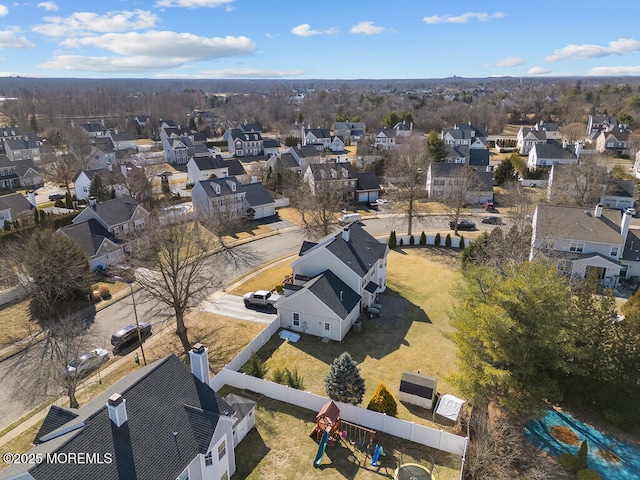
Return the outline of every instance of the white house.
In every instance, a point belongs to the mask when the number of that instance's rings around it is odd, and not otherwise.
[[[631,214],[621,214],[620,210],[606,209],[599,204],[593,209],[586,210],[582,207],[573,207],[539,204],[533,216],[533,227],[530,260],[538,259],[555,263],[561,271],[571,278],[584,278],[588,272],[596,273],[605,287],[616,287],[619,276],[627,274],[621,261],[631,222]]]
[[[57,234],[65,236],[75,241],[87,256],[91,271],[104,270],[110,267],[120,264],[124,259],[124,254],[123,247],[113,235],[99,222],[95,219],[90,219],[87,221],[70,225],[61,228],[56,231]]]
[[[190,351],[191,370],[174,355],[163,358],[125,377],[79,409],[69,409],[53,405],[34,441],[36,445],[28,454],[34,457],[61,458],[66,460],[15,464],[3,472],[3,477],[15,480],[58,480],[64,478],[111,478],[147,480],[229,480],[236,471],[235,447],[255,424],[255,403],[236,395],[228,396],[231,405],[211,388],[207,349],[197,343]],[[83,460],[67,461],[70,457]]]
[[[105,229],[117,239],[125,239],[128,235],[145,228],[149,218],[149,212],[142,207],[136,200],[129,196],[125,196],[103,202],[97,202],[94,200],[90,199],[90,205],[86,208],[78,215],[72,221],[74,225],[93,219],[97,220]],[[127,252],[129,248],[125,244],[124,248]]]
[[[75,192],[78,200],[87,200],[90,196],[90,188],[91,182],[96,175],[100,176],[106,186],[113,189],[117,197],[129,195],[129,191],[125,183],[125,179],[122,173],[118,171],[112,171],[108,169],[84,170],[77,173],[73,180]],[[126,172],[126,166],[122,165],[125,170]]]
[[[187,174],[188,182],[195,185],[197,182],[211,178],[221,178],[229,176],[229,169],[223,158],[219,155],[209,154],[210,155],[192,157],[187,164]]]
[[[7,221],[12,222],[27,214],[31,210],[32,206],[26,198],[21,193],[15,193],[7,195],[0,196],[0,227]]]
[[[453,196],[457,196],[463,188],[466,202],[473,204],[481,204],[494,198],[492,173],[484,171],[475,171],[472,166],[459,163],[436,162],[430,164],[427,171],[426,188],[428,198],[437,201],[445,201]]]
[[[477,148],[485,149],[486,147],[487,127],[481,129],[474,126],[470,121],[466,123],[455,123],[453,128],[446,128],[442,130],[441,137],[444,141],[446,145],[457,146],[466,146],[472,149]]]
[[[224,212],[234,218],[252,217],[258,219],[275,215],[275,201],[266,189],[262,183],[258,182],[246,184],[242,184],[233,176],[218,178],[197,182],[192,189],[192,201],[196,214],[204,216],[212,216],[219,212]]]
[[[388,246],[378,241],[364,230],[360,224],[354,222],[336,234],[328,236],[318,242],[304,242],[299,253],[299,258],[291,264],[292,272],[291,282],[285,285],[285,296],[279,300],[277,304],[281,326],[289,329],[335,340],[341,341],[362,312],[376,302],[377,295],[386,289],[386,279]]]
[[[392,149],[396,147],[397,131],[394,129],[388,128],[384,128],[378,131],[374,139],[374,146],[379,149],[386,150]]]
[[[575,145],[569,145],[565,139],[560,147],[556,142],[541,144],[534,144],[529,152],[528,156],[527,167],[533,171],[539,166],[551,166],[556,163],[561,164],[570,164],[575,166],[579,161],[581,150],[581,144],[577,141]]]

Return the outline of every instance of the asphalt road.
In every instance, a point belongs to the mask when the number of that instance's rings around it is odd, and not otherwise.
[[[42,359],[42,345],[38,345],[20,354],[0,363],[0,430],[8,425],[51,396],[57,393],[57,389],[45,386],[34,373],[46,367],[46,359]],[[220,276],[223,284],[228,285],[240,276],[258,267],[297,252],[303,240],[308,239],[302,231],[288,228],[285,222],[270,225],[280,229],[276,235],[256,240],[233,249],[232,256],[223,262],[224,267],[211,273]],[[135,323],[135,319],[131,297],[131,295],[97,313],[89,330],[93,340],[90,348],[104,347],[111,352],[110,338],[113,332],[126,324]],[[245,308],[240,297],[225,295],[220,302],[206,308],[210,311],[233,317],[263,322],[273,318],[273,314]],[[387,235],[390,230],[406,231],[406,218],[385,215],[384,218],[370,218],[363,221],[366,230],[373,235]],[[139,321],[149,321],[156,332],[166,315],[155,315],[159,308],[143,301],[139,291],[135,296]],[[448,217],[431,215],[414,220],[414,232],[429,231],[448,231]],[[481,230],[491,230],[494,226],[481,224],[480,219],[488,214],[478,208],[478,212],[466,217],[475,222]],[[168,314],[168,307],[159,307]],[[384,208],[378,213],[385,214]]]
[[[244,306],[243,298],[239,296],[227,294],[209,306],[204,308],[204,311],[230,317],[259,323],[268,324],[273,321],[277,314],[255,307],[248,308]]]

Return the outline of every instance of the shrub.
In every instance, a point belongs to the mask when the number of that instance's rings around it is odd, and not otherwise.
[[[415,240],[413,235],[410,235],[409,241],[409,245],[413,245],[415,244]]]
[[[382,382],[375,391],[366,409],[393,416],[397,416],[397,404],[392,395]]]
[[[578,455],[578,461],[576,467],[576,471],[587,469],[588,444],[585,439],[581,444],[581,446]]]
[[[622,426],[625,420],[624,415],[613,409],[603,409],[603,415],[604,419],[609,423],[615,426]]]
[[[445,246],[447,247],[451,247],[451,235],[449,234],[448,233],[445,239]]]
[[[558,460],[562,468],[566,471],[573,472],[577,472],[577,468],[578,459],[574,454],[564,453],[560,455]]]
[[[3,227],[4,231],[10,231],[11,229],[11,222],[5,219]]]
[[[441,241],[441,237],[440,233],[437,233],[435,237],[434,245],[439,246]]]
[[[424,231],[421,234],[419,244],[422,245],[426,245],[427,241],[426,235]]]
[[[265,377],[268,371],[268,368],[263,360],[255,353],[253,353],[248,361],[243,368],[244,373],[261,379]]]
[[[396,237],[396,233],[393,229],[390,234],[388,244],[391,249],[396,247],[397,243]]]
[[[272,381],[275,383],[281,384],[285,384],[286,382],[285,370],[284,370],[280,368],[277,368],[273,371],[272,376]]]
[[[459,249],[462,250],[465,248],[465,243],[464,236],[461,235],[460,238]]]
[[[399,241],[399,245],[402,246],[404,245],[404,242],[402,236]]]
[[[97,296],[104,300],[109,298],[111,297],[111,293],[109,287],[105,285],[100,285],[98,288],[97,292]]]
[[[583,469],[578,471],[577,471],[576,475],[578,480],[599,480],[601,479],[600,475],[596,472],[590,469]]]
[[[292,370],[285,368],[285,379],[286,383],[289,387],[301,390],[304,390],[304,384],[303,377],[300,376],[298,372],[297,367]]]
[[[284,285],[282,284],[276,284],[274,288],[278,293],[282,293],[284,290]]]

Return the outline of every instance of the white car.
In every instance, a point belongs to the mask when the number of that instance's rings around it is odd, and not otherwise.
[[[109,360],[109,355],[107,350],[99,348],[83,354],[78,357],[71,360],[64,370],[64,374],[68,376],[80,376],[98,368]]]

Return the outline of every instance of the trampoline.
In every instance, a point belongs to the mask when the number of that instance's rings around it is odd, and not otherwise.
[[[425,467],[418,464],[412,463],[408,463],[399,466],[395,471],[394,476],[394,480],[432,480],[432,475],[430,471]]]

